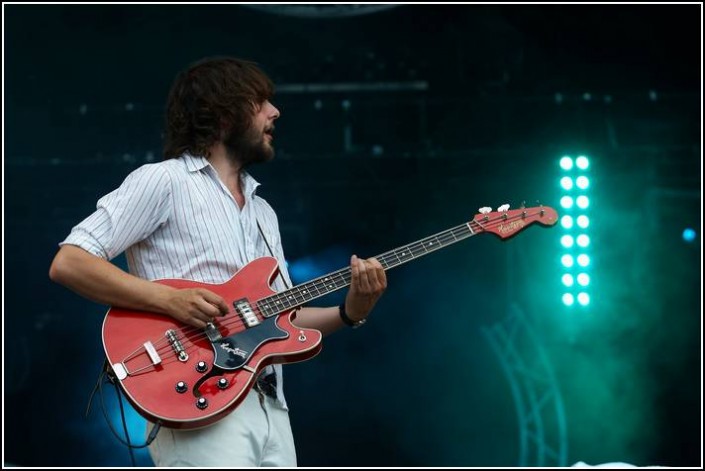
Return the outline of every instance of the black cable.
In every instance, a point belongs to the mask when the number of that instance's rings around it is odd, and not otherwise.
[[[129,435],[124,409],[122,398],[122,394],[120,393],[119,386],[115,385],[119,403],[123,427],[132,465],[132,467],[136,467],[136,463],[132,446]]]
[[[94,399],[95,393],[100,389],[100,384],[108,368],[107,358],[104,363],[98,376],[98,379],[89,397],[85,414],[85,418],[87,418],[89,414],[92,403],[93,397]]]
[[[117,383],[116,378],[112,375],[106,360],[99,376],[97,382],[90,395],[86,411],[86,417],[88,416],[94,397],[97,391],[100,397],[101,405],[101,409],[106,422],[116,439],[122,444],[128,447],[133,468],[136,464],[133,450],[144,448],[150,445],[156,437],[161,427],[161,422],[157,421],[144,444],[138,445],[133,445],[130,440],[126,421],[126,417],[120,387]],[[121,419],[123,425],[125,436],[125,440],[120,436],[111,422],[107,412],[107,408],[105,404],[102,386],[104,382],[110,382],[115,387],[120,409]]]

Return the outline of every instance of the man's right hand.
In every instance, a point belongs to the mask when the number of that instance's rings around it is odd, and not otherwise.
[[[199,328],[204,328],[208,322],[212,322],[217,316],[225,316],[229,311],[229,307],[223,298],[209,290],[202,288],[194,288],[192,289],[175,289],[169,293],[165,308],[170,316],[183,323]]]

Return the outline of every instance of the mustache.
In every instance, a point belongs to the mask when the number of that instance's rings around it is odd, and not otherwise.
[[[270,134],[274,133],[275,127],[273,124],[271,127],[268,127],[264,129],[264,132]]]

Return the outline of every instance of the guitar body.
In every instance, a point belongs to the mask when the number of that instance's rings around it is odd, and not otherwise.
[[[269,364],[303,361],[315,356],[321,349],[322,334],[318,330],[298,328],[291,323],[296,314],[294,308],[266,318],[257,312],[256,301],[276,293],[269,287],[278,272],[277,259],[265,256],[248,264],[222,285],[174,279],[155,281],[176,288],[205,288],[221,296],[232,308],[226,316],[217,318],[211,331],[187,326],[166,315],[111,307],[106,315],[103,325],[103,344],[109,364],[132,405],[147,419],[176,429],[195,429],[214,423],[233,411],[244,399],[260,371]],[[246,326],[238,306],[246,311],[250,306],[258,318],[258,325]]]

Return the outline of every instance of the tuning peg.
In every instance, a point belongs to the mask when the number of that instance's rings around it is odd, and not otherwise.
[[[486,214],[492,211],[492,208],[490,207],[483,207],[479,209],[479,212],[482,214]]]
[[[510,205],[508,204],[504,204],[500,206],[499,205],[498,210],[499,212],[503,212],[507,211],[510,207]]]

